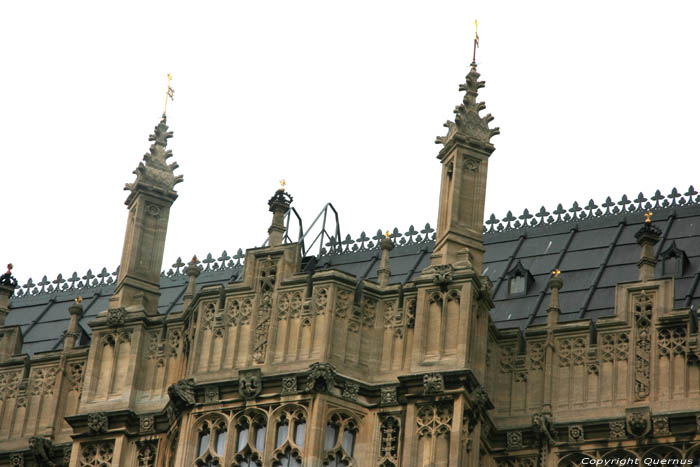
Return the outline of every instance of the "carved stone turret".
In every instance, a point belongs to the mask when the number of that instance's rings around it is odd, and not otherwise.
[[[125,238],[116,290],[110,302],[110,308],[140,305],[148,314],[156,314],[160,292],[159,287],[161,268],[170,208],[178,195],[174,189],[175,185],[183,180],[182,175],[174,175],[174,170],[178,167],[177,163],[167,164],[166,160],[172,156],[172,151],[166,150],[167,140],[172,136],[164,116],[148,139],[154,142],[135,171],[136,180],[125,187],[130,193],[126,201],[129,211]]]
[[[465,260],[471,251],[474,270],[480,272],[482,267],[483,249],[482,234],[488,160],[495,148],[490,142],[492,136],[499,134],[499,128],[490,129],[488,124],[494,118],[489,114],[483,117],[478,113],[485,108],[485,103],[477,102],[478,90],[486,84],[478,79],[480,75],[476,70],[477,65],[473,64],[465,82],[458,89],[465,92],[463,102],[455,108],[455,122],[449,121],[444,124],[449,129],[446,136],[437,138],[436,143],[444,145],[437,157],[442,162],[442,173],[436,242],[432,264],[447,264]]]
[[[378,270],[378,276],[379,284],[383,286],[387,285],[391,274],[390,266],[389,261],[389,253],[395,246],[389,235],[389,233],[387,230],[387,235],[380,240],[381,256],[380,266]]]
[[[271,225],[268,230],[269,236],[269,246],[277,246],[283,243],[282,242],[285,230],[284,221],[284,217],[289,209],[293,199],[291,195],[282,188],[277,190],[270,200],[268,201],[269,209],[273,214],[273,217]]]
[[[656,262],[654,251],[654,245],[659,241],[662,231],[651,223],[651,211],[645,214],[646,217],[644,225],[635,234],[636,241],[641,247],[641,256],[637,264],[639,268],[639,281],[645,281],[650,280],[654,278],[654,274]]]

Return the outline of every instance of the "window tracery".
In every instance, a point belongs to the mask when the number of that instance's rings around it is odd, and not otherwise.
[[[326,429],[324,441],[324,452],[323,461],[325,466],[334,467],[350,467],[355,465],[353,458],[358,428],[357,422],[351,415],[341,412],[335,412],[330,416],[326,425]]]
[[[303,458],[302,456],[306,432],[306,419],[304,411],[301,407],[295,406],[282,407],[275,415],[276,428],[274,450],[272,456],[274,460],[273,467],[301,467]]]
[[[206,419],[199,424],[198,428],[196,457],[195,466],[208,467],[223,465],[227,436],[227,424],[225,419],[216,417]]]

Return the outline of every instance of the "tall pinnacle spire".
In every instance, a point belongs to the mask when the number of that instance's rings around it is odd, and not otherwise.
[[[466,82],[459,85],[459,91],[465,92],[462,103],[454,108],[455,122],[447,121],[443,126],[448,128],[447,136],[440,136],[436,138],[436,144],[442,144],[446,147],[439,151],[441,155],[446,151],[454,139],[476,146],[490,154],[496,149],[490,142],[490,138],[501,133],[498,127],[490,129],[489,124],[494,118],[490,113],[483,117],[478,114],[486,107],[484,102],[477,102],[478,90],[485,86],[485,81],[479,81],[480,75],[477,71],[476,63],[472,62],[470,70],[466,77]]]
[[[455,108],[455,120],[444,123],[448,130],[448,135],[436,138],[436,143],[444,145],[437,156],[442,164],[442,174],[436,243],[432,260],[432,264],[471,264],[476,273],[480,275],[484,248],[482,236],[488,160],[495,148],[489,139],[500,133],[498,128],[489,129],[489,123],[494,118],[489,114],[483,117],[478,114],[485,108],[484,102],[477,102],[478,90],[485,85],[476,69],[476,63],[472,62],[470,70],[466,77],[466,83],[459,85],[459,90],[465,92],[462,103]],[[475,48],[478,43],[475,38]]]
[[[166,160],[172,156],[172,151],[166,149],[167,145],[167,140],[173,136],[173,132],[168,130],[165,114],[154,130],[154,133],[149,136],[149,141],[153,141],[149,151],[143,156],[143,160],[133,172],[136,176],[136,180],[132,183],[127,183],[124,190],[130,190],[133,195],[136,191],[141,189],[150,190],[163,194],[167,196],[176,198],[177,194],[174,190],[175,185],[183,181],[183,175],[174,175],[174,170],[178,168],[178,164],[175,162],[168,164]]]
[[[126,201],[129,210],[125,238],[116,289],[110,301],[110,308],[135,306],[149,314],[157,314],[161,269],[170,208],[178,195],[173,186],[183,181],[182,175],[175,175],[174,170],[178,167],[177,163],[168,164],[166,160],[172,156],[172,151],[167,150],[167,140],[174,135],[167,127],[165,114],[148,140],[153,142],[148,153],[143,156],[143,160],[134,171],[137,179],[132,183],[127,183],[125,189],[131,191]]]

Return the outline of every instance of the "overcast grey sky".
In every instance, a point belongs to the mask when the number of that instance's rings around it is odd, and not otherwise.
[[[177,258],[258,246],[265,240],[270,218],[266,203],[282,177],[307,225],[327,201],[339,210],[342,235],[398,227],[436,222],[440,168],[434,139],[462,97],[456,88],[464,80],[471,57],[474,18],[480,19],[479,70],[488,85],[480,92],[501,131],[489,167],[486,215],[556,207],[619,196],[700,185],[697,111],[700,107],[698,2],[398,2],[269,1],[265,2],[3,2],[0,6],[0,41],[3,45],[3,71],[0,75],[0,158],[2,162],[4,219],[0,244],[0,261],[13,261],[20,280],[115,267],[119,262],[126,220],[124,186],[149,146],[148,138],[162,111],[167,73],[172,73],[176,100],[168,106],[168,121],[175,135],[169,142],[186,181],[177,187],[180,196],[172,208],[163,268],[167,269]]]

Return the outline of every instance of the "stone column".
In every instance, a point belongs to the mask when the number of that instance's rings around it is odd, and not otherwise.
[[[193,298],[196,291],[196,280],[202,271],[198,265],[199,261],[195,255],[192,259],[188,264],[184,271],[188,277],[188,282],[187,289],[184,295],[183,300],[183,309],[187,310],[191,303]]]

